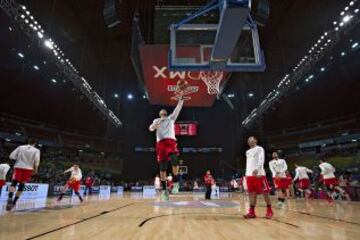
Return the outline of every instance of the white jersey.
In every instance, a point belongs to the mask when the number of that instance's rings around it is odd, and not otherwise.
[[[164,118],[156,118],[150,126],[149,129],[151,131],[155,131],[156,129],[156,136],[157,142],[161,141],[163,139],[172,139],[176,140],[175,133],[175,122],[182,108],[184,102],[183,100],[179,100],[177,105],[172,114]],[[158,129],[154,127],[158,124],[160,125]]]
[[[0,180],[6,180],[6,176],[10,168],[11,167],[7,164],[0,164]]]
[[[306,167],[304,167],[300,166],[295,169],[295,173],[296,173],[294,178],[293,181],[296,181],[298,179],[309,179],[308,173],[312,173],[314,172]]]
[[[246,176],[251,176],[253,175],[253,171],[256,170],[258,171],[258,176],[266,176],[264,168],[265,154],[264,149],[260,146],[256,146],[253,148],[251,148],[246,151]]]
[[[16,161],[14,167],[14,168],[18,168],[32,170],[38,167],[40,162],[40,150],[30,145],[22,145],[18,147],[10,154],[9,158]]]
[[[269,162],[269,167],[272,173],[272,176],[275,177],[277,176],[281,178],[286,178],[286,172],[288,168],[286,161],[283,159],[274,159]]]
[[[334,174],[336,170],[335,169],[330,163],[324,162],[319,165],[319,166],[321,170],[321,174],[323,177],[323,179],[328,179],[335,178],[335,174]]]
[[[82,172],[80,168],[76,168],[78,169],[76,171],[74,167],[72,167],[68,169],[63,173],[71,172],[71,174],[70,179],[76,178],[75,179],[77,180],[75,181],[80,181],[82,178]]]

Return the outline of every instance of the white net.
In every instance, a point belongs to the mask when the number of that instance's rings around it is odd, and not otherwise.
[[[200,73],[199,77],[207,86],[208,94],[213,95],[215,95],[219,93],[220,89],[220,82],[222,81],[224,74],[224,72],[222,71],[200,71]]]

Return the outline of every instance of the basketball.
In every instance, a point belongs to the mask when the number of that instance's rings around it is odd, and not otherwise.
[[[182,92],[186,90],[188,86],[188,82],[185,80],[179,80],[177,83],[177,89],[178,91],[182,91]]]

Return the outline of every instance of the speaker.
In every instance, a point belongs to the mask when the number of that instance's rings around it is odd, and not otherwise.
[[[112,28],[121,23],[121,22],[117,13],[117,9],[119,6],[121,4],[122,0],[104,0],[104,6],[103,13],[105,22],[108,28]]]

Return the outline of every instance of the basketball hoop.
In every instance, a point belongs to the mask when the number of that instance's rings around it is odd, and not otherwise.
[[[224,72],[222,71],[200,71],[199,77],[207,86],[207,88],[208,94],[213,95],[219,94],[220,90],[220,82],[222,81],[224,74]]]

